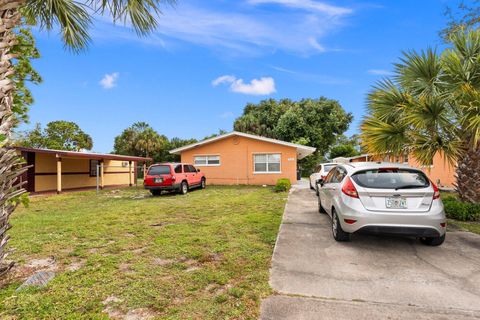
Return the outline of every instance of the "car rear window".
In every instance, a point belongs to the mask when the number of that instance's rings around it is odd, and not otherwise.
[[[155,175],[170,174],[170,166],[166,165],[157,165],[159,166],[154,166],[150,167],[149,172],[148,170],[148,175]]]
[[[324,165],[324,172],[327,173],[333,168],[337,166],[335,165]]]
[[[359,186],[367,188],[388,189],[411,189],[428,187],[430,183],[428,179],[424,173],[420,171],[406,169],[388,168],[376,169],[361,171],[354,174],[352,178]]]

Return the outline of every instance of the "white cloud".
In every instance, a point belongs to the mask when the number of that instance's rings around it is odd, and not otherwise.
[[[352,13],[353,9],[328,5],[320,1],[304,0],[249,0],[246,5],[241,5],[236,2],[229,2],[229,7],[210,5],[206,2],[196,2],[204,4],[200,7],[189,2],[179,2],[175,8],[166,7],[159,19],[157,32],[147,37],[136,40],[131,28],[114,25],[103,17],[98,17],[97,29],[94,34],[96,38],[109,39],[118,39],[124,41],[139,41],[147,45],[155,45],[170,50],[183,42],[210,48],[225,54],[238,56],[268,54],[279,50],[304,56],[321,53],[332,50],[323,44],[323,38],[337,32],[343,27],[345,18]],[[259,5],[268,3],[280,5],[280,10],[259,10]]]
[[[269,66],[273,69],[279,72],[286,73],[291,75],[295,78],[303,81],[314,82],[321,84],[336,85],[342,85],[350,83],[350,80],[342,78],[334,77],[326,75],[312,73],[288,69],[283,67],[277,66]]]
[[[219,77],[212,81],[212,86],[217,86],[221,84],[229,84],[229,87],[232,92],[241,93],[251,95],[269,95],[276,92],[274,79],[270,77],[262,77],[259,79],[252,79],[249,83],[245,83],[243,79],[238,79],[234,76],[230,75],[225,75]]]
[[[249,0],[248,2],[252,4],[276,4],[298,9],[313,11],[317,11],[331,16],[348,14],[352,13],[353,9],[335,6],[334,6],[321,2],[309,0]]]
[[[225,76],[221,76],[212,81],[212,85],[214,86],[218,86],[219,84],[226,83],[233,83],[236,79],[237,78],[231,75],[223,75]]]
[[[371,69],[366,72],[372,75],[388,76],[392,76],[394,73],[388,70],[380,69]]]
[[[322,52],[326,52],[327,50],[320,44],[316,38],[312,37],[308,39],[308,43],[310,44],[312,48],[316,49],[317,51],[321,53]]]
[[[220,118],[226,119],[234,117],[234,113],[230,111],[227,111],[225,112],[221,114],[220,113]]]
[[[116,86],[117,85],[117,81],[119,77],[119,73],[117,72],[116,72],[109,74],[105,74],[104,76],[99,83],[104,89],[110,89]]]

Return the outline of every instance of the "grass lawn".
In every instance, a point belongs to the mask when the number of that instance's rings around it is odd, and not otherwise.
[[[451,228],[452,229],[467,231],[478,234],[480,235],[480,222],[466,221],[461,221],[450,219],[449,218],[448,223],[448,224]]]
[[[98,196],[92,191],[32,198],[29,208],[19,208],[13,215],[9,246],[14,252],[9,256],[18,263],[6,279],[0,280],[0,318],[30,319],[47,318],[96,319],[121,318],[125,316],[168,319],[251,319],[258,318],[260,299],[272,293],[268,283],[269,265],[287,195],[283,193],[274,193],[271,188],[245,187],[208,187],[204,190],[194,190],[185,196],[175,195],[152,197],[143,190],[135,188],[103,191]],[[38,270],[54,270],[57,275],[46,288],[31,288],[15,291],[26,277]]]

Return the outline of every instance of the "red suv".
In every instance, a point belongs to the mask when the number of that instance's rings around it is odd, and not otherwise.
[[[190,188],[197,187],[204,189],[206,185],[206,179],[204,175],[200,170],[189,164],[177,163],[161,163],[152,165],[149,167],[144,179],[144,187],[150,191],[153,195],[160,195],[162,190],[173,191],[177,191],[183,194],[186,194]]]

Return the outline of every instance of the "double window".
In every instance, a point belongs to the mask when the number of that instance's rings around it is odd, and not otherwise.
[[[202,156],[195,156],[194,159],[194,164],[197,166],[219,166],[220,164],[220,156],[218,155],[204,155]]]
[[[281,171],[281,154],[255,154],[254,157],[254,173],[280,173]]]

